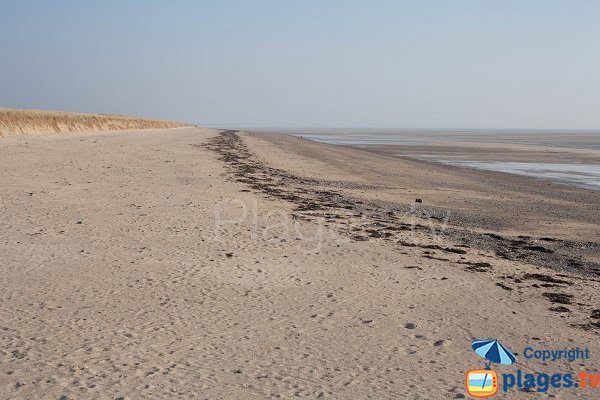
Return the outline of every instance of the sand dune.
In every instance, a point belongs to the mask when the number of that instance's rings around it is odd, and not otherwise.
[[[31,110],[0,108],[0,137],[27,134],[40,134],[74,132],[87,132],[117,130],[148,129],[159,129],[189,126],[185,124],[174,122],[116,115],[71,113],[55,111]]]

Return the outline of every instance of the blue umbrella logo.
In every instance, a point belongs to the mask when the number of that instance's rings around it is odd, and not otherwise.
[[[516,356],[509,350],[505,347],[497,340],[477,340],[472,342],[472,348],[477,354],[487,360],[485,369],[490,370],[491,363],[495,363],[508,365],[513,364],[516,360]],[[486,373],[482,380],[482,389],[487,385],[488,377],[495,373],[491,371],[490,374]]]
[[[508,365],[513,364],[516,360],[516,356],[509,350],[505,347],[497,340],[477,340],[472,342],[472,348],[478,355],[489,361],[486,364],[486,369],[490,369],[491,362]]]

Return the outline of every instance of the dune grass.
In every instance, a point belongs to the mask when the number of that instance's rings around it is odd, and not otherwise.
[[[85,132],[119,130],[156,129],[184,127],[189,125],[175,122],[125,116],[101,114],[87,114],[53,111],[31,110],[0,108],[0,137],[30,134],[41,134],[75,132]]]

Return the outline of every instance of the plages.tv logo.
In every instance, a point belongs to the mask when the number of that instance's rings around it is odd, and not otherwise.
[[[489,339],[491,340],[477,340],[472,342],[472,348],[476,354],[482,357],[486,360],[485,369],[476,369],[467,371],[466,376],[466,386],[467,392],[470,396],[478,398],[484,398],[494,396],[498,391],[498,375],[495,371],[491,370],[491,364],[495,363],[508,365],[513,364],[516,360],[516,356],[497,340]]]

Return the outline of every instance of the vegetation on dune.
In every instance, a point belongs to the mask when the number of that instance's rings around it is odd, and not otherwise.
[[[182,123],[116,115],[98,114],[84,114],[53,111],[27,110],[0,108],[0,137],[28,134],[36,134],[70,132],[82,132],[135,129],[153,129],[184,127],[188,125]]]

